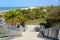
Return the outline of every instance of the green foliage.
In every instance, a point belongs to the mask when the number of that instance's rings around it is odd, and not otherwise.
[[[6,20],[12,19],[12,21],[17,21],[17,20],[21,21],[22,19],[24,21],[33,20],[31,19],[36,20],[34,19],[42,20],[44,22],[47,21],[44,19],[49,18],[60,18],[60,6],[54,6],[52,5],[48,7],[38,7],[34,9],[20,10],[22,9],[11,10],[7,12],[4,16],[5,16],[5,20],[8,21]],[[45,10],[47,11],[44,11]],[[44,21],[44,20],[45,20],[45,21]]]
[[[49,15],[48,18],[53,19],[60,19],[60,7],[53,7],[51,10]]]
[[[14,22],[18,23],[16,22],[23,21],[24,20],[24,16],[23,16],[21,11],[19,10],[12,10],[8,11],[4,16],[5,16],[5,21],[9,22],[10,19],[10,22],[13,26]]]

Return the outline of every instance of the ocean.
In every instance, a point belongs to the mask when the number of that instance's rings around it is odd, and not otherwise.
[[[26,8],[28,7],[0,7],[0,11],[10,10],[13,9],[17,9]]]

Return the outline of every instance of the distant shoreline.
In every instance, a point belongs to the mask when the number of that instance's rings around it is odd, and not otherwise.
[[[18,9],[27,8],[29,7],[0,7],[0,12],[4,11],[2,12],[13,9]]]
[[[31,8],[30,9],[42,7],[51,7],[49,6],[33,6],[31,7],[0,7],[0,12],[5,12],[9,10],[19,9],[24,10],[24,9],[28,9]],[[58,6],[60,6],[59,4]],[[56,5],[55,7],[57,7]]]
[[[4,11],[0,11],[1,12],[6,12],[10,10],[2,10]]]
[[[36,7],[0,7],[0,12],[5,12],[11,10],[18,9],[25,10],[23,9],[28,9],[31,8],[29,9],[38,8]]]

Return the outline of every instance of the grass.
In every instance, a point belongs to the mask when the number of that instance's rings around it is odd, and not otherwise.
[[[39,25],[41,23],[46,23],[46,20],[44,19],[36,19],[34,20],[29,20],[25,22],[25,25]]]
[[[38,25],[40,22],[40,20],[36,19],[34,20],[29,20],[24,23],[27,25]]]
[[[46,23],[46,19],[44,18],[40,18],[39,21],[40,19],[40,23]]]

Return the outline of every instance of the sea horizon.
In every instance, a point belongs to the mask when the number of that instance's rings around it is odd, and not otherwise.
[[[3,11],[15,9],[21,9],[33,7],[50,7],[48,6],[29,6],[27,7],[0,7],[0,12]],[[59,6],[60,6],[60,5],[56,5]],[[51,5],[50,4],[50,6],[51,6]],[[53,6],[54,6],[54,5],[53,4]]]
[[[0,7],[0,11],[10,10],[13,9],[17,9],[26,8],[28,7]]]

